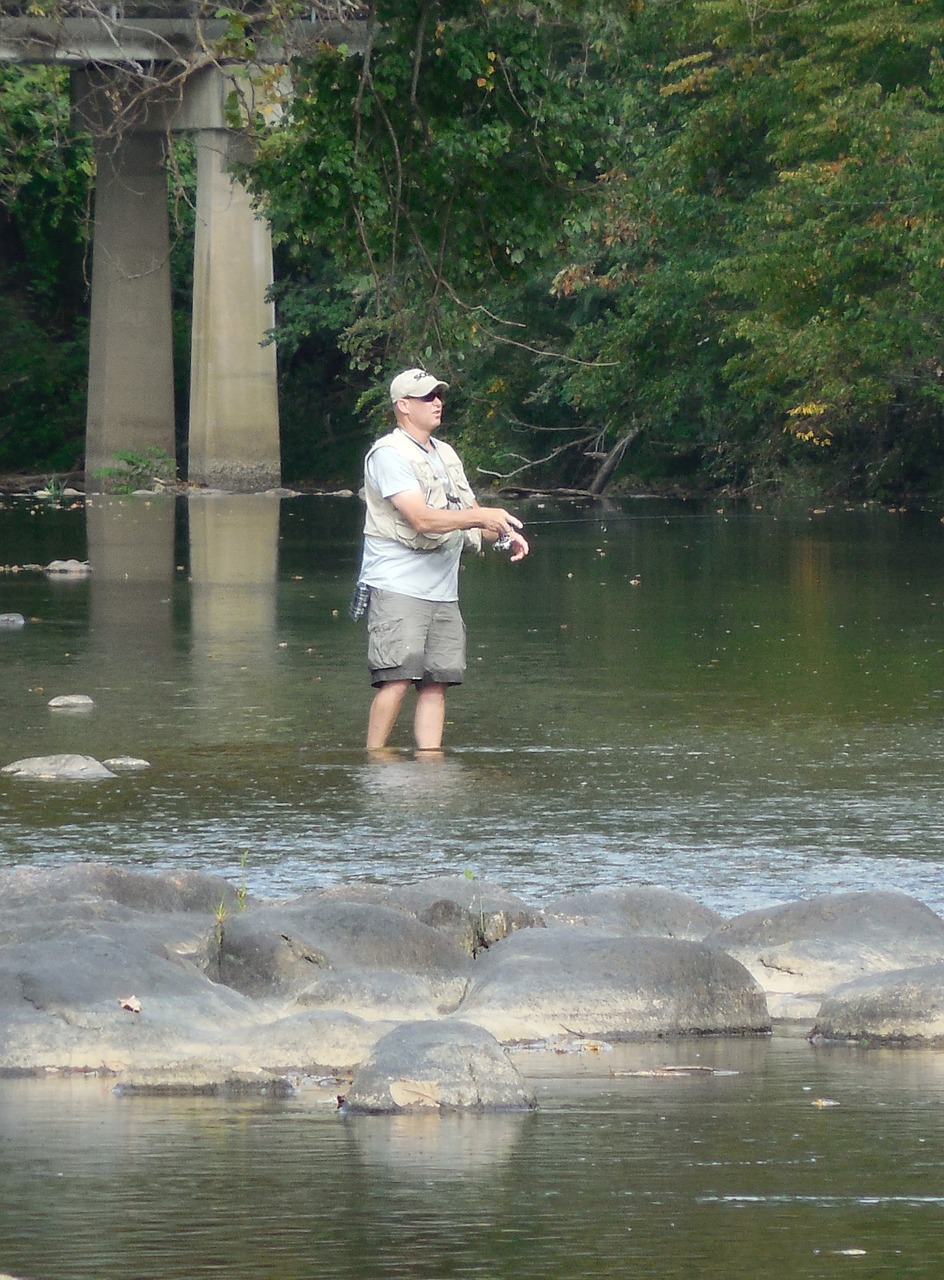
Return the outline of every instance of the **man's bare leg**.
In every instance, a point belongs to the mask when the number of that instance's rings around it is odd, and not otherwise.
[[[441,749],[445,718],[445,704],[446,684],[432,683],[421,687],[418,693],[414,719],[414,738],[418,750],[437,750]]]
[[[398,680],[385,683],[378,688],[370,707],[367,740],[367,750],[379,750],[385,746],[396,722],[405,694],[412,681],[407,680]]]

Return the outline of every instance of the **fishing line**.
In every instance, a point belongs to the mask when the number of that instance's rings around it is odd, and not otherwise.
[[[665,524],[684,521],[715,520],[731,521],[736,520],[754,520],[771,519],[769,515],[712,513],[676,515],[672,516],[654,515],[600,514],[595,516],[529,520],[524,521],[525,526],[529,528],[542,525],[607,523],[638,521],[659,521]],[[806,519],[809,517],[796,517],[796,519]]]

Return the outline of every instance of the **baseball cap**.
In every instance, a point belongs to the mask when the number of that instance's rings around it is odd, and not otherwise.
[[[390,387],[390,396],[393,403],[403,398],[422,397],[439,388],[449,390],[449,384],[437,378],[423,369],[412,368],[402,372],[393,378]]]

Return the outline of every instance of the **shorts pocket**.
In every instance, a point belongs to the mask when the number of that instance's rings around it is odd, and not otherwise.
[[[401,666],[406,655],[403,621],[396,618],[382,618],[369,623],[368,634],[368,666],[373,670],[385,670]]]

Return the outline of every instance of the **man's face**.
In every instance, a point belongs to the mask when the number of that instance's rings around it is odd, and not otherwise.
[[[440,424],[443,411],[442,389],[437,389],[423,397],[409,397],[399,402],[403,411],[411,423],[422,430],[432,432]]]

